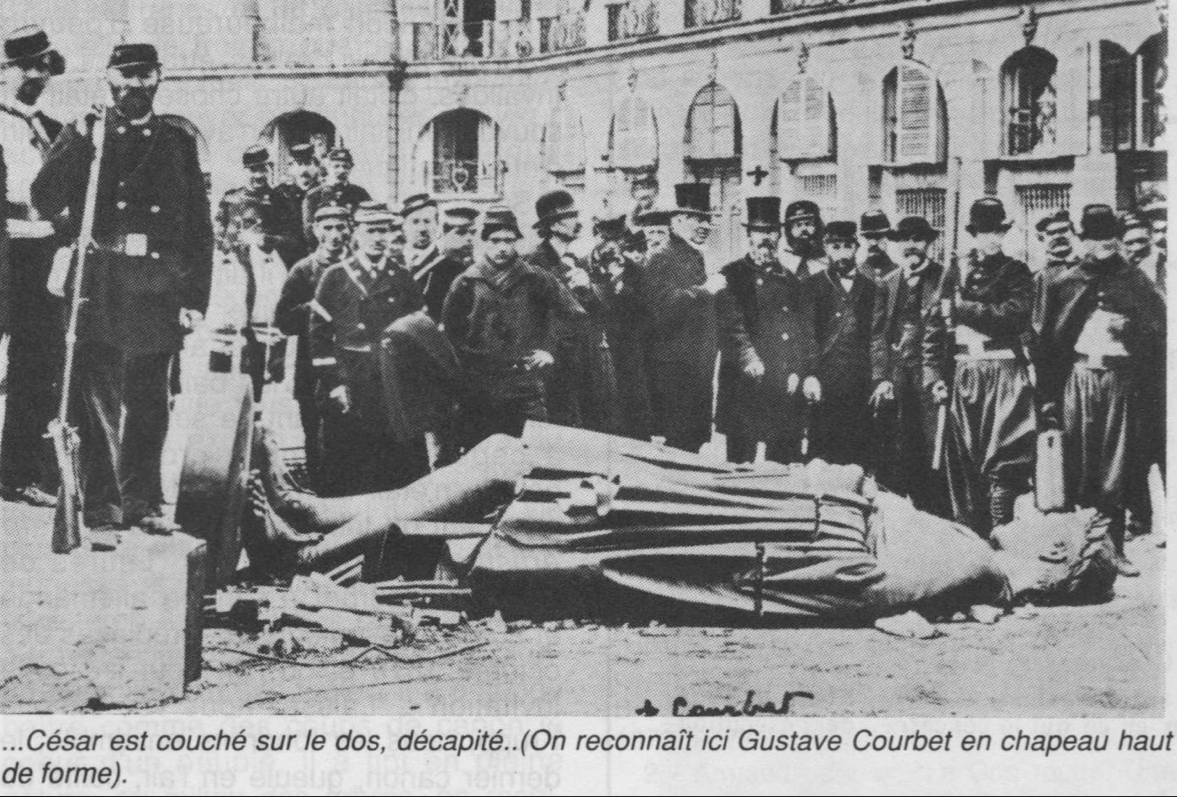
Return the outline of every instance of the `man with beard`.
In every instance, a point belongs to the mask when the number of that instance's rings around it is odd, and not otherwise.
[[[633,206],[628,216],[627,222],[630,227],[636,228],[640,226],[639,218],[648,212],[654,209],[659,192],[659,185],[657,177],[653,172],[642,172],[635,176],[630,186],[631,196],[633,200]]]
[[[546,379],[556,361],[553,353],[562,350],[561,336],[579,321],[584,312],[551,274],[526,264],[518,254],[518,241],[522,237],[514,212],[498,205],[485,211],[481,235],[484,246],[481,258],[455,280],[443,308],[442,321],[464,371],[468,387],[459,410],[460,443],[467,450],[496,433],[519,435],[526,420],[547,420]]]
[[[785,268],[803,280],[826,268],[827,262],[822,244],[823,226],[818,206],[809,200],[798,200],[789,204],[786,210],[784,224],[786,248],[781,258],[781,262]]]
[[[290,146],[291,163],[289,170],[290,179],[274,187],[274,194],[278,201],[280,213],[279,227],[282,238],[290,242],[280,245],[282,257],[290,267],[308,255],[308,244],[302,225],[302,205],[307,193],[319,184],[320,168],[312,144],[304,142]]]
[[[810,287],[813,293],[818,355],[816,371],[822,390],[822,401],[814,435],[815,443],[813,454],[835,464],[871,464],[873,459],[868,401],[871,392],[870,369],[870,352],[874,302],[877,288],[876,280],[863,273],[865,267],[857,264],[856,225],[851,221],[831,221],[825,228],[825,247],[830,263],[826,271],[811,278]]]
[[[1141,202],[1140,215],[1148,221],[1151,233],[1153,250],[1156,254],[1154,281],[1163,297],[1166,293],[1167,245],[1167,202],[1164,198],[1155,195]]]
[[[40,27],[26,26],[13,31],[4,42],[4,62],[0,67],[7,96],[0,100],[0,148],[7,171],[7,199],[0,201],[0,221],[5,224],[8,243],[8,260],[0,260],[0,302],[8,305],[8,320],[0,319],[0,334],[9,334],[6,411],[0,446],[0,499],[45,507],[54,506],[58,478],[51,445],[43,436],[57,404],[61,333],[59,327],[61,303],[45,288],[55,252],[60,243],[50,222],[41,218],[31,202],[30,187],[62,125],[44,114],[37,104],[52,77],[63,73],[66,62]]]
[[[1156,280],[1156,264],[1152,244],[1152,236],[1148,223],[1138,215],[1131,213],[1121,213],[1117,220],[1117,232],[1126,262],[1130,265],[1141,269],[1155,284]]]
[[[1141,414],[1152,410],[1140,400],[1151,392],[1147,383],[1164,381],[1166,319],[1164,302],[1156,288],[1140,270],[1129,265],[1117,252],[1115,216],[1107,205],[1088,205],[1083,212],[1080,234],[1088,249],[1077,267],[1044,275],[1033,315],[1034,355],[1039,378],[1037,395],[1044,426],[1063,430],[1064,473],[1068,499],[1084,507],[1093,507],[1109,521],[1109,534],[1115,547],[1117,570],[1123,576],[1134,576],[1140,573],[1124,554],[1126,493],[1133,475],[1131,433]]]
[[[403,440],[395,434],[387,394],[382,382],[380,356],[391,323],[424,308],[424,297],[409,273],[387,256],[387,236],[394,215],[381,203],[363,202],[354,214],[354,254],[324,271],[318,285],[309,317],[310,353],[317,380],[322,416],[322,481],[324,495],[352,495],[404,486],[430,471],[424,434]]]
[[[439,247],[441,255],[439,260],[434,261],[421,276],[428,312],[435,321],[440,320],[445,298],[454,280],[473,263],[474,251],[475,222],[478,216],[477,208],[465,205],[453,205],[445,208],[441,215],[442,236]]]
[[[1040,219],[1035,228],[1039,239],[1045,246],[1046,262],[1045,269],[1049,270],[1069,268],[1077,262],[1074,244],[1074,230],[1070,217],[1064,209],[1059,210]]]
[[[289,237],[282,224],[286,217],[286,209],[282,200],[270,184],[272,165],[268,151],[264,146],[255,144],[246,149],[242,157],[242,164],[246,175],[247,185],[228,190],[222,199],[217,213],[218,243],[222,251],[229,252],[232,247],[231,232],[240,227],[237,218],[247,206],[260,214],[261,222],[256,229],[260,236],[258,244],[265,252],[276,251],[282,256],[284,265],[288,268],[294,261],[288,263],[285,258],[299,242],[296,238]]]
[[[325,178],[321,184],[307,192],[302,205],[302,220],[305,237],[309,245],[315,244],[313,236],[313,221],[316,210],[321,206],[330,204],[345,207],[354,213],[360,203],[371,199],[369,193],[363,188],[350,182],[350,175],[354,166],[354,161],[350,150],[338,146],[326,155]]]
[[[808,284],[782,266],[776,257],[780,241],[780,200],[776,197],[751,197],[747,199],[748,255],[722,268],[726,288],[717,296],[721,355],[716,426],[727,438],[727,459],[732,462],[751,462],[757,458],[757,443],[763,443],[767,460],[784,463],[800,461],[808,411],[805,405],[822,400],[822,387],[816,375],[817,353],[812,296]]]
[[[888,253],[888,240],[893,228],[884,211],[875,209],[861,215],[859,233],[862,243],[862,253],[861,268],[864,275],[879,283],[898,267]]]
[[[921,216],[902,219],[898,230],[892,233],[896,250],[901,253],[900,265],[879,284],[875,299],[871,354],[871,373],[875,388],[869,400],[877,418],[893,405],[895,413],[895,434],[882,442],[885,453],[879,456],[879,481],[891,491],[910,497],[917,509],[943,516],[949,514],[942,479],[932,469],[938,407],[946,403],[952,363],[945,320],[940,308],[944,285],[944,266],[928,257],[928,249],[937,234]]]
[[[1033,278],[1027,265],[1006,255],[1001,247],[1012,222],[1007,220],[1002,202],[989,196],[976,201],[970,209],[970,220],[966,229],[976,242],[967,273],[959,283],[951,309],[956,358],[945,458],[954,518],[986,538],[994,528],[1012,520],[1015,498],[1028,482],[1034,462],[1036,436],[1033,395],[1022,339],[1028,334],[1034,296]]]
[[[84,409],[79,415],[86,526],[110,528],[132,523],[160,533],[179,529],[162,511],[161,456],[169,420],[169,363],[207,310],[214,243],[209,203],[194,137],[155,116],[152,105],[161,79],[160,61],[152,44],[117,44],[109,60],[107,74],[111,103],[102,128],[96,130],[97,115],[88,114],[61,132],[32,186],[32,200],[42,216],[54,216],[66,209],[73,237],[80,233],[96,135],[104,136],[104,151],[94,214],[94,245],[87,258],[75,365],[78,397]]]
[[[658,209],[650,209],[643,212],[636,217],[637,229],[641,231],[645,239],[647,257],[656,251],[665,247],[670,242],[670,220],[672,212],[668,210]]]
[[[315,235],[319,243],[315,251],[294,266],[286,279],[275,315],[275,324],[285,335],[298,336],[293,389],[293,395],[299,407],[300,420],[304,432],[306,465],[311,489],[322,490],[320,423],[320,413],[316,395],[316,382],[309,345],[310,317],[316,312],[315,293],[324,273],[347,255],[351,232],[351,213],[344,207],[327,205],[316,210]]]
[[[599,219],[595,226],[597,242],[591,254],[589,271],[595,285],[599,285],[605,301],[605,338],[615,371],[618,433],[636,439],[649,440],[652,426],[648,370],[645,358],[645,345],[648,332],[648,310],[645,303],[644,280],[645,234],[628,230],[625,216]]]
[[[715,296],[727,283],[721,274],[708,274],[703,256],[698,250],[707,240],[711,224],[709,185],[705,183],[676,184],[676,207],[670,214],[670,235],[665,246],[651,250],[646,267],[646,290],[650,319],[647,361],[650,370],[653,435],[663,437],[669,446],[695,452],[711,437],[712,405],[712,386],[717,350],[716,311]]]

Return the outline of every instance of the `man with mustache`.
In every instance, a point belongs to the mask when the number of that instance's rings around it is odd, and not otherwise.
[[[747,232],[749,251],[745,257],[722,268],[726,288],[716,298],[720,323],[721,357],[716,429],[727,436],[727,459],[732,462],[753,462],[757,457],[758,442],[764,444],[764,458],[784,464],[801,460],[807,404],[822,400],[822,386],[816,377],[817,355],[812,297],[809,286],[796,274],[784,268],[776,257],[780,240],[780,200],[776,197],[751,197],[747,199]]]
[[[1148,466],[1132,443],[1133,428],[1146,416],[1159,410],[1147,400],[1156,394],[1155,384],[1164,382],[1166,311],[1161,294],[1142,271],[1129,265],[1117,251],[1116,222],[1112,209],[1106,205],[1088,205],[1082,213],[1081,236],[1088,250],[1076,267],[1042,274],[1033,315],[1034,355],[1038,376],[1037,400],[1045,427],[1063,430],[1064,476],[1068,500],[1084,507],[1094,507],[1108,523],[1119,575],[1134,576],[1140,572],[1125,556],[1125,504],[1138,466]]]
[[[967,273],[959,282],[951,307],[956,359],[945,458],[954,518],[986,538],[993,529],[1012,520],[1015,499],[1027,486],[1034,462],[1036,437],[1033,394],[1022,341],[1028,334],[1034,299],[1033,277],[1027,265],[1002,252],[1003,241],[1012,224],[1000,199],[986,196],[972,204],[967,232],[975,239]]]
[[[441,237],[438,247],[440,258],[432,263],[428,273],[420,275],[425,278],[422,284],[429,314],[435,321],[440,319],[445,298],[453,281],[473,263],[474,252],[475,223],[479,213],[477,209],[468,205],[450,205],[441,211]]]
[[[1035,226],[1039,240],[1045,245],[1046,269],[1069,268],[1077,262],[1078,258],[1075,252],[1074,229],[1069,216],[1064,209],[1059,210],[1042,218]]]
[[[292,243],[282,245],[282,258],[291,267],[309,254],[309,248],[302,224],[302,204],[308,192],[318,186],[320,179],[320,168],[313,145],[307,141],[290,146],[291,161],[288,173],[289,179],[275,186],[273,190],[279,209],[279,226],[283,237]]]
[[[318,207],[328,204],[346,207],[354,213],[359,204],[371,199],[369,192],[349,180],[355,164],[351,151],[344,147],[336,147],[326,155],[325,176],[320,185],[308,191],[302,203],[302,221],[305,239],[312,246],[315,242],[313,236],[313,218]]]
[[[71,237],[79,235],[96,136],[104,136],[104,150],[94,216],[94,247],[87,258],[76,363],[78,398],[86,410],[79,414],[86,526],[112,528],[135,524],[155,533],[179,529],[162,511],[161,456],[169,420],[169,364],[188,334],[203,317],[208,305],[214,243],[210,208],[194,137],[155,115],[153,106],[162,71],[154,45],[135,43],[115,46],[106,73],[110,99],[103,126],[95,132],[97,116],[89,113],[61,131],[32,187],[32,201],[42,216],[50,217],[67,210]]]
[[[266,252],[277,251],[287,269],[296,261],[286,261],[298,243],[298,238],[291,237],[283,226],[287,213],[283,201],[269,183],[273,164],[268,151],[263,145],[255,144],[247,148],[242,156],[242,164],[246,179],[246,185],[228,190],[221,200],[217,215],[218,234],[218,244],[223,251],[230,252],[234,243],[231,233],[240,226],[238,217],[247,207],[260,214],[260,222],[250,235],[249,243],[254,243]]]
[[[12,32],[4,42],[4,59],[0,66],[6,96],[0,97],[0,150],[7,173],[7,198],[0,206],[0,222],[6,226],[9,259],[0,261],[0,304],[8,304],[7,322],[0,311],[0,334],[9,334],[6,412],[0,446],[0,500],[25,502],[34,506],[53,506],[58,479],[51,444],[43,437],[57,404],[61,334],[59,327],[61,302],[46,289],[55,251],[61,243],[49,221],[41,217],[31,203],[30,188],[49,147],[62,128],[60,123],[48,117],[37,105],[52,78],[63,73],[66,62],[40,27],[27,25]]]
[[[865,276],[880,282],[898,267],[888,253],[888,238],[893,228],[884,211],[875,209],[861,215],[859,235],[862,243],[861,267]]]
[[[868,464],[872,462],[871,428],[868,401],[871,392],[870,371],[870,351],[874,304],[877,287],[876,278],[867,275],[857,261],[856,225],[851,221],[830,221],[825,228],[825,248],[829,258],[829,268],[811,278],[819,359],[816,372],[821,383],[823,396],[814,436],[813,454],[835,464]]]
[[[784,224],[785,249],[780,258],[785,268],[803,280],[827,267],[827,261],[822,244],[823,226],[818,205],[808,200],[798,200],[789,204],[786,210]]]
[[[874,390],[868,401],[877,416],[893,408],[896,426],[893,439],[884,440],[885,453],[880,456],[878,480],[890,490],[910,497],[917,509],[947,517],[948,507],[942,479],[932,469],[938,407],[947,402],[952,370],[946,323],[941,308],[944,266],[928,257],[928,249],[937,234],[924,218],[914,216],[903,219],[891,236],[901,255],[900,266],[881,281],[875,298],[871,354],[871,372]]]
[[[722,275],[708,273],[703,256],[698,250],[709,234],[711,215],[709,185],[705,183],[684,183],[675,186],[676,206],[670,213],[670,235],[665,245],[651,250],[646,267],[646,291],[650,316],[650,330],[647,353],[651,382],[652,436],[664,437],[668,446],[696,452],[711,436],[712,408],[712,387],[717,349],[715,296],[727,283]]]

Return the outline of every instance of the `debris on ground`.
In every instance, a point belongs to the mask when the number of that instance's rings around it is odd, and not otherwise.
[[[887,634],[903,638],[926,639],[931,639],[946,635],[913,610],[906,613],[877,619],[874,624],[875,628]]]
[[[995,624],[1001,616],[1005,613],[1003,609],[999,607],[990,605],[975,605],[969,608],[969,616],[976,622],[988,625]]]

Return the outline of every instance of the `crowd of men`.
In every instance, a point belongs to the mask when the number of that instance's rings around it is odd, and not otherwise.
[[[1012,519],[1014,499],[1033,488],[1038,432],[1061,431],[1066,504],[1096,508],[1109,516],[1121,574],[1137,573],[1124,554],[1127,508],[1139,528],[1149,525],[1147,468],[1164,462],[1166,208],[1160,199],[1129,215],[1093,203],[1074,220],[1063,208],[1035,227],[1048,264],[1036,274],[1002,249],[1012,223],[998,198],[980,197],[969,208],[961,256],[943,264],[930,255],[940,231],[919,215],[892,221],[877,208],[852,219],[825,220],[812,201],[760,196],[746,199],[747,255],[727,264],[708,261],[713,216],[707,183],[681,183],[664,205],[650,175],[633,182],[635,205],[586,220],[569,191],[547,190],[535,202],[537,244],[528,248],[516,212],[505,206],[475,207],[417,194],[390,208],[350,180],[354,159],[343,146],[318,153],[308,140],[290,145],[290,179],[273,184],[273,152],[254,144],[242,156],[246,184],[225,194],[214,225],[191,137],[155,117],[150,106],[161,68],[151,45],[120,45],[111,56],[104,164],[97,191],[95,250],[83,289],[87,298],[79,346],[79,405],[88,525],[145,524],[167,530],[159,485],[159,457],[167,425],[168,364],[208,308],[214,243],[245,267],[249,321],[298,338],[294,390],[305,435],[309,485],[322,495],[354,494],[405,486],[496,433],[519,434],[526,420],[548,421],[698,450],[720,432],[731,462],[824,460],[865,465],[885,488],[911,497],[917,508],[958,520],[983,536]],[[93,113],[64,128],[36,111],[36,98],[61,61],[40,29],[21,29],[5,42],[6,67],[21,72],[0,116],[8,174],[9,263],[4,327],[12,336],[1,479],[5,499],[52,504],[53,470],[42,458],[41,437],[53,399],[42,348],[57,345],[40,308],[54,303],[44,286],[55,250],[78,234],[95,140]],[[271,342],[255,333],[248,343],[263,352],[242,361],[260,391],[272,368]],[[281,264],[281,286],[267,305],[254,250]]]

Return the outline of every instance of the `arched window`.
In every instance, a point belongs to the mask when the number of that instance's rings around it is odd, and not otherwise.
[[[923,163],[940,164],[947,161],[947,106],[942,88],[929,67],[915,60],[905,60],[885,77],[883,85],[883,161],[892,165],[910,165]]]
[[[657,123],[652,109],[644,98],[635,93],[629,93],[620,101],[612,117],[609,135],[609,163],[614,168],[633,170],[647,170],[656,167],[658,159],[658,144]]]
[[[495,197],[501,194],[501,173],[498,155],[498,125],[486,115],[471,109],[460,108],[437,115],[424,129],[417,142],[416,171],[420,188],[437,196],[466,196]]]
[[[1122,47],[1110,41],[1101,41],[1100,46],[1100,95],[1101,147],[1104,152],[1132,149],[1135,145],[1136,115],[1136,101],[1137,97],[1135,59]]]
[[[684,139],[686,158],[693,161],[727,160],[739,158],[741,150],[741,135],[739,113],[734,99],[728,90],[713,81],[698,92],[689,110]]]
[[[1164,100],[1165,89],[1167,82],[1167,38],[1165,34],[1157,34],[1150,38],[1141,48],[1138,54],[1139,78],[1140,147],[1148,149],[1164,147],[1164,139],[1167,126],[1167,115]]]
[[[579,172],[583,173],[585,169],[585,142],[582,119],[574,106],[563,100],[552,108],[544,127],[541,139],[541,161],[546,172],[558,175]]]
[[[1003,68],[1003,105],[1006,115],[1005,153],[1012,156],[1032,154],[1037,151],[1053,149],[1058,140],[1058,93],[1055,80],[1058,63],[1057,57],[1038,47],[1027,47],[1010,57]]]
[[[836,154],[836,136],[833,105],[828,89],[824,83],[811,75],[800,75],[786,85],[777,101],[776,128],[777,154],[783,160],[810,160],[827,158]]]
[[[296,144],[309,143],[313,145],[317,157],[321,162],[326,153],[336,145],[336,129],[334,124],[324,116],[307,110],[297,110],[282,114],[266,125],[259,135],[259,139],[268,145],[275,168],[275,172],[281,181],[292,163],[290,148]]]

